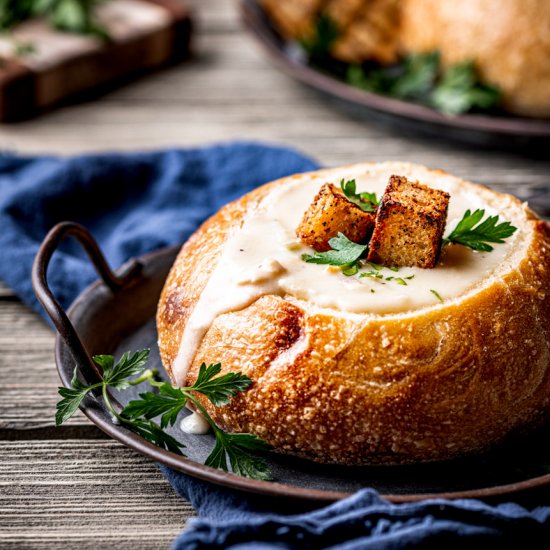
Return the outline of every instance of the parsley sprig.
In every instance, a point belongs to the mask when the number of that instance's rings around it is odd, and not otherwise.
[[[106,406],[116,422],[122,424],[149,441],[176,454],[183,455],[182,449],[186,446],[166,432],[165,428],[175,425],[179,414],[190,401],[212,427],[216,440],[215,447],[206,461],[206,465],[228,471],[227,458],[234,473],[256,479],[268,480],[272,478],[269,468],[263,459],[250,453],[269,450],[270,446],[252,434],[233,434],[225,432],[217,426],[195,394],[202,394],[216,407],[226,405],[232,397],[243,391],[252,383],[251,379],[240,373],[228,373],[218,376],[221,371],[221,364],[201,365],[197,379],[193,385],[181,388],[173,387],[169,383],[156,380],[157,371],[153,369],[144,370],[149,357],[149,350],[145,349],[132,354],[127,352],[115,363],[113,355],[97,355],[92,358],[103,371],[102,381],[87,386],[79,380],[76,367],[71,383],[71,388],[59,387],[59,394],[62,398],[57,404],[56,425],[62,424],[74,414],[85,397],[94,390],[100,390]],[[111,402],[108,391],[109,387],[122,390],[146,381],[159,392],[142,392],[137,400],[131,400],[122,411],[118,412]],[[160,425],[153,420],[160,416]],[[137,375],[137,379],[128,379]]]
[[[366,212],[376,212],[380,201],[377,198],[375,193],[368,192],[356,193],[356,179],[349,180],[341,179],[340,186],[344,194],[348,200],[359,207]]]
[[[331,250],[324,252],[316,252],[312,255],[308,254],[302,254],[301,259],[308,263],[323,264],[341,267],[342,273],[347,276],[353,276],[359,274],[359,278],[369,278],[389,281],[393,281],[398,284],[404,286],[408,285],[407,281],[412,280],[415,276],[413,275],[401,277],[393,275],[387,275],[381,271],[387,269],[393,272],[398,272],[400,268],[392,267],[386,267],[371,262],[367,262],[362,258],[369,245],[362,245],[349,240],[343,233],[338,233],[338,236],[329,240]],[[367,271],[358,272],[366,266],[371,268]]]
[[[454,243],[463,245],[482,252],[489,252],[494,249],[489,243],[504,243],[504,240],[512,235],[518,229],[510,223],[512,222],[506,222],[498,223],[499,216],[489,216],[484,220],[482,220],[486,212],[482,209],[478,209],[473,212],[467,210],[457,225],[449,235],[443,240],[444,244]]]
[[[456,115],[472,110],[474,108],[489,109],[499,104],[501,94],[498,88],[480,82],[477,76],[474,64],[471,60],[451,66],[442,73],[440,81],[431,94],[431,104],[438,110],[447,114]]]
[[[470,60],[443,68],[440,61],[439,52],[435,52],[407,55],[397,64],[385,67],[376,67],[371,64],[361,65],[351,65],[347,68],[346,79],[349,84],[367,91],[399,99],[414,101],[434,108],[449,115],[456,115],[476,109],[490,109],[499,105],[501,98],[501,93],[498,88],[481,82],[476,71],[474,63]]]
[[[338,236],[328,240],[331,250],[324,252],[316,252],[312,255],[306,254],[302,254],[301,259],[308,263],[332,265],[335,266],[342,266],[345,275],[353,275],[357,272],[359,259],[369,246],[355,243],[347,238],[343,233],[338,233]]]
[[[97,21],[95,17],[96,7],[108,0],[0,0],[0,30],[8,30],[25,21],[34,17],[44,17],[52,27],[59,30],[73,33],[94,35],[104,39],[108,39],[108,33]]]
[[[439,55],[436,51],[424,54],[418,54],[405,56],[400,64],[383,67],[375,67],[368,65],[350,65],[347,71],[346,80],[352,85],[367,91],[401,99],[406,99],[422,101],[430,94],[435,85],[439,68]]]

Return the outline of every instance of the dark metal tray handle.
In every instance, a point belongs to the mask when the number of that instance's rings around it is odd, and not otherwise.
[[[76,363],[92,373],[100,378],[101,374],[85,348],[67,314],[55,297],[49,287],[47,279],[47,271],[51,258],[61,242],[68,236],[74,237],[85,250],[103,282],[114,292],[127,286],[141,270],[142,266],[139,261],[134,261],[129,264],[120,275],[116,275],[110,268],[96,241],[88,230],[81,225],[73,222],[62,222],[53,227],[45,237],[34,260],[32,271],[32,283],[37,298],[42,305],[69,349]]]

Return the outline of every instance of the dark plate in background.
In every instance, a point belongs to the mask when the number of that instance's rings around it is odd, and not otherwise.
[[[448,138],[470,144],[509,149],[521,149],[540,153],[550,146],[550,120],[521,118],[512,116],[493,116],[478,114],[467,114],[456,116],[448,116],[422,105],[391,98],[361,90],[342,81],[309,65],[305,57],[294,43],[284,40],[271,25],[257,0],[240,0],[241,15],[247,28],[275,66],[290,76],[322,93],[352,114],[370,120],[387,124],[412,133]]]
[[[413,466],[349,467],[319,465],[306,460],[270,453],[265,454],[274,474],[275,482],[254,481],[207,467],[202,464],[215,443],[213,435],[198,436],[185,434],[174,428],[172,433],[186,444],[187,459],[159,448],[121,426],[113,424],[100,396],[86,398],[83,404],[85,413],[95,424],[109,435],[150,458],[185,473],[217,484],[264,495],[320,501],[334,501],[364,487],[373,487],[392,501],[412,501],[428,496],[452,498],[490,498],[498,500],[519,498],[533,490],[545,489],[550,483],[550,428],[531,435],[514,439],[488,453],[454,461]],[[166,377],[159,358],[154,317],[160,292],[176,254],[176,249],[167,249],[138,258],[142,268],[137,277],[122,288],[113,292],[103,283],[97,282],[82,293],[69,310],[69,315],[84,346],[92,354],[114,354],[118,357],[124,351],[151,347],[151,366],[159,369]],[[56,360],[63,384],[69,387],[75,362],[64,340],[59,336],[56,342]],[[116,396],[122,404],[135,397],[142,389],[135,387]],[[85,365],[79,365],[85,378],[91,379]]]

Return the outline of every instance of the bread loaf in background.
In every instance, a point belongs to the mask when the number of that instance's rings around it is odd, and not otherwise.
[[[334,42],[331,53],[336,58],[353,64],[373,60],[384,64],[396,61],[400,55],[438,50],[445,66],[465,61],[473,60],[481,78],[485,83],[498,86],[503,93],[503,107],[512,113],[532,117],[550,117],[550,2],[542,0],[329,0],[261,0],[264,8],[276,27],[288,38],[302,39],[311,33],[320,14],[328,14],[338,26],[340,35]]]
[[[550,2],[543,0],[462,0],[458,2],[451,0],[401,0],[401,26],[399,31],[402,50],[408,52],[423,52],[437,50],[441,53],[443,63],[447,65],[470,59],[474,60],[480,76],[485,82],[497,85],[503,93],[503,107],[516,114],[535,117],[550,117]]]

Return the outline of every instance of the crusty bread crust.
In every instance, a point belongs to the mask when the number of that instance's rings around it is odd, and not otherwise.
[[[286,38],[302,40],[312,34],[316,21],[321,13],[327,13],[338,26],[339,34],[332,48],[332,56],[348,63],[361,63],[368,60],[374,60],[384,64],[395,62],[400,54],[439,51],[446,66],[474,59],[476,67],[485,83],[497,85],[503,93],[503,105],[509,112],[532,117],[550,117],[550,1],[542,0],[327,0],[260,0],[270,19]]]
[[[445,459],[484,449],[514,431],[546,421],[550,412],[550,227],[517,201],[466,182],[464,184],[513,210],[526,240],[507,271],[477,290],[443,304],[400,315],[353,315],[314,307],[306,302],[265,295],[243,310],[219,315],[204,338],[186,379],[192,384],[201,363],[222,362],[222,372],[242,371],[255,381],[247,391],[234,398],[229,405],[217,408],[202,400],[215,421],[226,430],[255,433],[280,451],[327,463],[354,464],[397,464]],[[183,247],[168,278],[160,300],[157,318],[161,356],[168,373],[176,356],[184,326],[216,264],[230,230],[241,224],[247,211],[273,188],[285,185],[293,178],[286,178],[260,188],[227,206],[205,223]],[[437,188],[437,177],[443,173],[432,170],[426,184]],[[389,163],[398,175],[403,164]],[[324,171],[325,182],[330,180],[332,171]],[[370,165],[358,165],[357,171],[368,169]]]
[[[360,63],[368,59],[386,64],[397,61],[399,43],[397,29],[399,19],[398,0],[261,0],[261,5],[281,34],[287,38],[306,42],[315,39],[316,28],[321,15],[328,16],[337,28],[338,34],[331,47],[331,54],[337,59],[350,63]]]
[[[451,0],[401,0],[401,20],[400,39],[405,52],[424,52],[437,50],[441,53],[443,62],[447,65],[473,59],[484,82],[495,84],[502,90],[505,109],[517,114],[536,117],[550,117],[550,3],[546,0],[462,0],[458,2]]]

